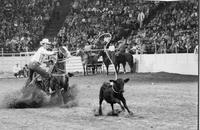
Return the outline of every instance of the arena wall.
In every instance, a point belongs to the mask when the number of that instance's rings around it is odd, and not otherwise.
[[[142,55],[134,55],[134,61],[136,64],[136,72],[165,72],[182,74],[193,75],[198,75],[198,55],[196,54],[152,54],[150,55],[144,54]],[[23,56],[19,57],[0,57],[0,72],[12,72],[12,70],[13,66],[17,63],[19,63],[21,67],[28,63],[31,57],[29,56]],[[80,57],[72,57],[66,62],[67,70],[70,72],[83,72],[83,68],[82,66]],[[109,71],[114,72],[114,67],[112,66],[111,65]],[[128,64],[126,68],[128,72],[130,70]],[[103,66],[103,70],[105,71],[105,66]],[[121,72],[122,70],[122,66],[120,70]]]
[[[198,55],[196,54],[188,53],[185,54],[163,54],[141,55],[135,55],[134,57],[137,64],[136,70],[138,71],[136,72],[165,72],[181,74],[194,75],[198,75]]]

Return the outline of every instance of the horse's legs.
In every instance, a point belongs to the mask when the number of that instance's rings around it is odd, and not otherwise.
[[[119,68],[118,64],[115,64],[115,70],[118,75],[119,72]]]
[[[106,66],[107,72],[107,76],[109,73],[109,65]]]
[[[95,73],[96,66],[94,65],[92,65],[92,70],[93,76]]]
[[[133,61],[129,61],[128,63],[131,70],[131,73],[133,73]]]
[[[120,64],[117,64],[117,73],[119,73],[120,68]]]
[[[57,91],[58,97],[60,97],[61,104],[62,106],[65,102],[63,93],[64,94],[63,92],[62,94],[62,89],[60,89]]]
[[[127,62],[123,63],[124,74],[125,72],[126,74],[126,63]]]
[[[85,70],[85,65],[83,63],[83,67],[84,75],[84,77],[86,73]]]
[[[86,73],[88,76],[88,65],[86,65]]]

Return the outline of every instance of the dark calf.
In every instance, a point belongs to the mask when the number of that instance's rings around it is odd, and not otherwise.
[[[102,109],[101,107],[103,100],[106,100],[106,102],[111,104],[112,110],[112,114],[115,115],[114,108],[114,104],[117,103],[121,106],[122,110],[125,111],[124,106],[131,116],[133,113],[129,110],[127,104],[126,106],[126,101],[123,95],[124,89],[124,84],[128,82],[129,80],[129,78],[125,79],[126,80],[119,78],[121,79],[114,80],[110,80],[110,83],[106,82],[104,82],[100,89],[99,100],[99,115],[102,115]],[[123,105],[121,103],[122,101]]]

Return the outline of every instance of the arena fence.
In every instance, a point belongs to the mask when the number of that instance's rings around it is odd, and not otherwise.
[[[134,59],[134,62],[136,66],[136,72],[165,72],[182,74],[193,75],[198,75],[198,54],[188,53],[180,53],[178,54],[147,54],[133,55]],[[30,52],[32,53],[22,53],[18,55],[12,56],[4,56],[0,57],[0,72],[12,72],[13,65],[14,66],[17,62],[22,67],[26,64],[28,64],[31,57],[34,52]],[[66,63],[66,68],[68,72],[83,72],[83,66],[82,68],[81,58],[76,56],[72,56]],[[114,72],[114,67],[112,64],[109,68],[109,72]],[[127,63],[126,68],[127,72],[131,71]],[[106,71],[105,67],[103,64],[102,71]],[[122,65],[119,71],[123,71]]]

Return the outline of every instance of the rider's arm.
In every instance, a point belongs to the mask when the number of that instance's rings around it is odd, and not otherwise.
[[[40,47],[40,50],[41,54],[50,55],[54,55],[55,53],[55,51],[49,51],[42,47],[41,49]]]

